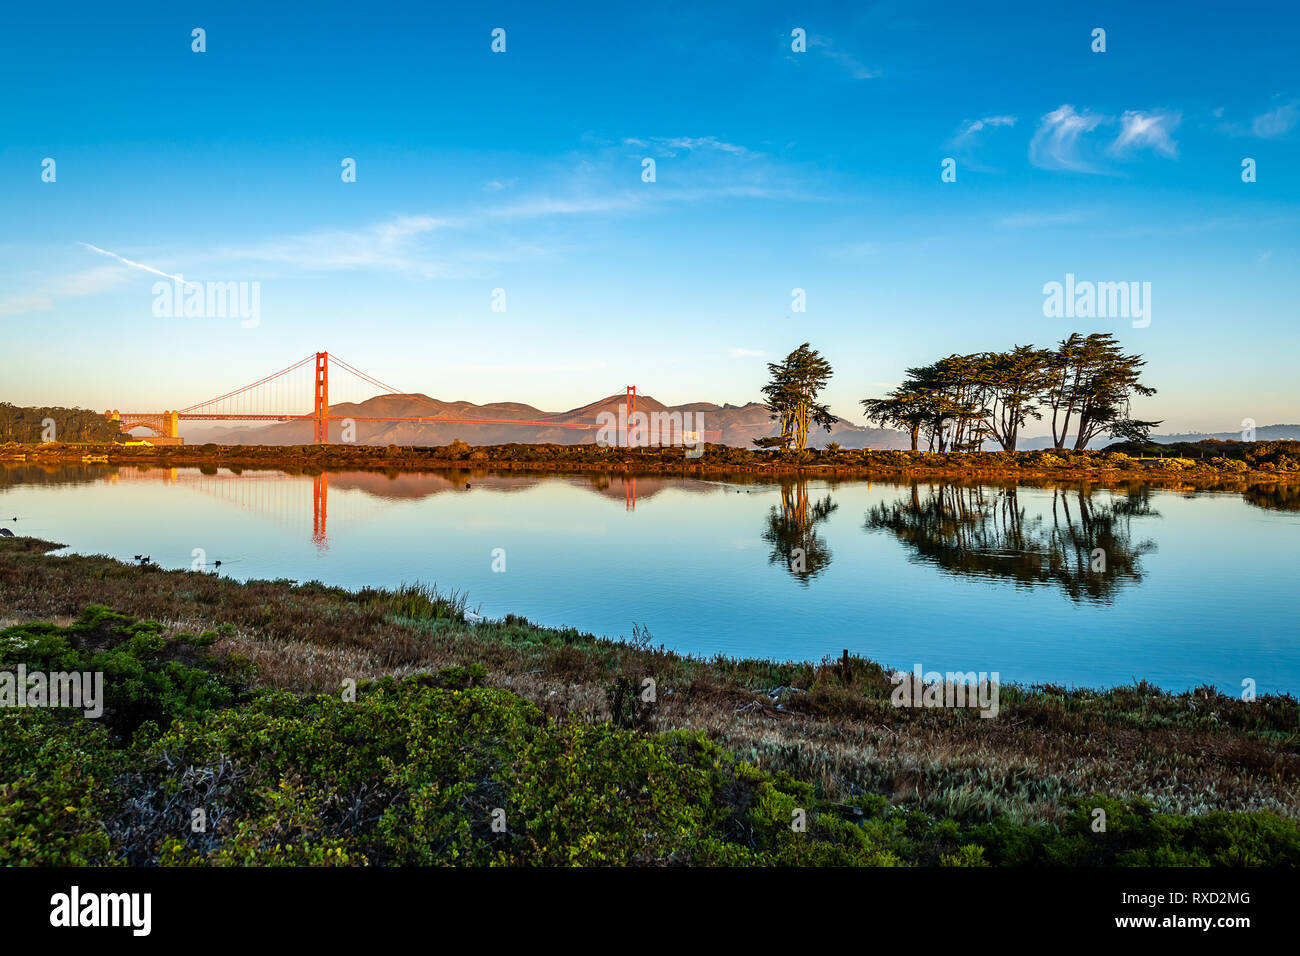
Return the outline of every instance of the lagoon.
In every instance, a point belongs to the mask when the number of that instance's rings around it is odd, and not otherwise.
[[[1300,637],[1294,597],[1300,529],[1294,496],[1264,490],[1246,495],[1143,487],[971,485],[933,480],[910,483],[811,480],[697,479],[456,471],[411,473],[333,472],[314,476],[273,471],[17,465],[0,468],[0,526],[129,562],[139,554],[168,569],[196,568],[241,579],[289,578],[358,588],[421,581],[468,594],[470,607],[491,618],[514,613],[536,622],[624,638],[647,630],[653,642],[689,654],[818,660],[846,649],[900,670],[997,671],[1003,681],[1108,687],[1143,679],[1176,692],[1211,683],[1236,696],[1249,679],[1259,692],[1300,692]]]

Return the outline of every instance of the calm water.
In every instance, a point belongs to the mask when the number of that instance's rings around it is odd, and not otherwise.
[[[125,559],[144,553],[166,568],[189,568],[198,549],[231,577],[313,579],[350,587],[420,581],[468,593],[471,607],[492,618],[513,611],[538,622],[630,637],[634,623],[649,629],[654,641],[684,652],[817,660],[847,649],[901,669],[998,671],[1002,680],[1107,686],[1142,678],[1178,690],[1209,682],[1234,693],[1251,677],[1261,691],[1300,692],[1300,644],[1296,608],[1300,502],[1277,495],[1196,494],[1151,490],[1129,492],[809,481],[783,484],[637,478],[497,475],[470,473],[379,475],[342,472],[315,479],[277,473],[72,467],[53,473],[23,465],[0,469],[0,513],[5,526],[67,544],[70,550]]]

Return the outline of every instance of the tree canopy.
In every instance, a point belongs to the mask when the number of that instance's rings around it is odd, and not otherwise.
[[[828,432],[837,420],[827,406],[816,401],[817,396],[834,374],[828,362],[806,342],[780,362],[767,364],[772,378],[762,390],[771,413],[771,420],[780,422],[780,435],[769,438],[755,439],[754,443],[760,447],[776,447],[801,451],[805,449],[812,425],[824,427]]]
[[[993,440],[1005,451],[1015,451],[1025,422],[1048,415],[1055,449],[1064,448],[1074,428],[1073,448],[1082,449],[1100,435],[1141,442],[1159,422],[1132,418],[1132,397],[1154,395],[1156,390],[1139,381],[1145,361],[1139,355],[1126,355],[1110,333],[1072,334],[1052,350],[1018,345],[1007,351],[948,356],[928,365],[907,369],[904,382],[885,397],[861,400],[867,420],[908,431],[914,452],[923,433],[931,451],[973,451]]]
[[[67,442],[121,442],[124,437],[118,425],[106,419],[104,415],[90,410],[60,407],[26,407],[0,402],[0,442],[38,443],[46,440],[46,435],[51,433],[46,426],[47,421],[53,421],[52,440]]]

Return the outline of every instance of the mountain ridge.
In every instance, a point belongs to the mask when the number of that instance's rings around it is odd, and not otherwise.
[[[458,439],[476,445],[516,443],[587,444],[596,440],[598,416],[607,412],[617,416],[627,397],[619,392],[563,412],[547,412],[521,402],[494,402],[481,405],[465,401],[447,402],[419,393],[378,395],[361,403],[341,403],[330,407],[331,416],[362,418],[370,416],[449,418],[459,417],[530,421],[529,425],[355,421],[355,440],[357,444],[446,445]],[[766,406],[756,401],[741,405],[694,402],[668,406],[649,395],[637,395],[637,412],[702,415],[702,430],[711,434],[708,440],[740,447],[753,447],[753,439],[772,436],[779,431]],[[232,444],[298,445],[312,442],[313,426],[309,419],[268,425],[237,427],[182,425],[181,433],[186,440]],[[811,447],[821,447],[834,441],[846,448],[907,448],[908,436],[895,430],[875,428],[839,421],[827,432],[819,429],[810,438]],[[342,422],[333,421],[330,428],[330,441],[341,441]],[[576,422],[591,424],[589,429],[562,427]]]
[[[396,393],[374,397],[360,403],[341,403],[330,407],[333,416],[362,418],[366,416],[474,418],[529,421],[528,425],[492,424],[381,422],[356,421],[355,441],[359,444],[437,446],[460,440],[476,445],[521,444],[587,444],[595,441],[597,430],[562,427],[565,423],[584,422],[596,426],[600,414],[607,412],[617,416],[627,397],[619,392],[565,411],[550,413],[523,402],[505,401],[478,404],[465,400],[443,401],[421,393]],[[669,406],[649,395],[637,395],[638,412],[702,415],[709,442],[751,448],[754,439],[774,436],[778,430],[765,405],[756,401],[740,405],[698,401]],[[311,443],[314,429],[309,419],[268,425],[235,427],[182,425],[185,440],[231,444],[293,445]],[[810,435],[810,447],[821,448],[833,441],[848,449],[909,449],[910,438],[901,431],[863,426],[840,420],[827,432],[819,428]],[[1150,442],[1165,444],[1209,440],[1242,441],[1241,431],[1224,432],[1193,432],[1150,435]],[[1257,441],[1300,440],[1300,424],[1257,425],[1254,433]],[[1018,450],[1039,450],[1053,447],[1051,436],[1037,436],[1020,441]],[[331,423],[330,441],[341,441],[341,422]],[[1114,441],[1104,436],[1089,443],[1089,448],[1103,448]]]

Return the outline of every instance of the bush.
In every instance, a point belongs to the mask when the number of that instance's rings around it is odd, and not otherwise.
[[[1249,470],[1249,466],[1246,462],[1239,459],[1232,459],[1219,457],[1211,458],[1211,463],[1216,469],[1226,471],[1233,473],[1242,473]]]
[[[971,827],[973,841],[984,846],[993,862],[1004,865],[1111,866],[1300,866],[1300,823],[1267,813],[1231,813],[1219,811],[1187,818],[1154,812],[1144,800],[1125,803],[1096,795],[1090,799],[1073,801],[1070,815],[1060,829],[1009,824],[1002,822]],[[1096,809],[1105,811],[1105,832],[1092,830]]]

